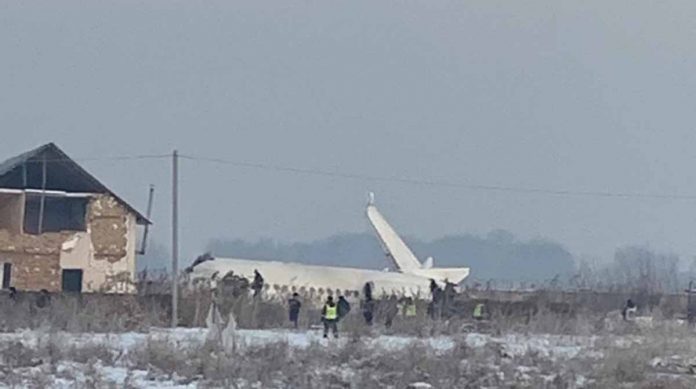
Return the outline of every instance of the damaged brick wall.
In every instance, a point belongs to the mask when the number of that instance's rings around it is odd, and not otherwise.
[[[107,195],[97,195],[88,202],[87,217],[87,233],[93,247],[93,258],[82,258],[84,277],[84,282],[90,282],[90,286],[82,290],[98,290],[101,285],[93,285],[93,279],[103,283],[105,279],[113,278],[118,273],[129,273],[130,278],[134,277],[135,263],[134,240],[134,227],[129,227],[129,221],[135,217],[112,197]],[[34,235],[12,232],[0,229],[0,262],[12,263],[11,285],[20,290],[39,290],[60,291],[62,287],[61,251],[63,243],[75,237],[77,233],[72,231]]]
[[[12,267],[11,285],[21,290],[37,290],[46,289],[50,291],[59,291],[61,287],[61,275],[59,263],[61,244],[73,234],[68,232],[64,233],[48,233],[40,235],[33,235],[13,233],[6,230],[0,230],[0,262],[11,263]]]
[[[94,256],[96,260],[106,260],[112,263],[122,260],[127,254],[128,237],[127,218],[128,214],[127,210],[112,197],[104,195],[99,195],[90,202],[88,212],[88,220],[89,230],[94,248]]]

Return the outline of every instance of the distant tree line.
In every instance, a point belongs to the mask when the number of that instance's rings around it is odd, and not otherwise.
[[[579,289],[626,291],[651,294],[662,293],[677,293],[687,287],[690,280],[696,279],[696,261],[692,261],[690,266],[682,262],[676,254],[670,253],[661,253],[644,246],[627,246],[616,250],[613,261],[606,263],[592,263],[587,260],[579,261],[578,270],[570,284]]]

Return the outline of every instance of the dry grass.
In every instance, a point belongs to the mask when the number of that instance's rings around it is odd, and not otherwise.
[[[469,291],[457,297],[442,320],[432,321],[426,314],[427,301],[417,301],[418,315],[412,318],[397,316],[391,328],[385,330],[386,314],[378,302],[373,329],[366,328],[356,303],[349,315],[341,322],[342,332],[364,334],[376,330],[425,337],[441,334],[453,334],[469,331],[500,333],[519,332],[528,333],[583,334],[623,331],[625,327],[607,328],[607,317],[616,316],[627,294],[568,293],[539,291],[525,296],[523,301],[518,301],[519,296],[501,292],[487,292],[487,297],[495,300],[482,300],[480,293]],[[5,295],[0,295],[0,331],[13,331],[19,329],[47,326],[54,329],[76,332],[106,332],[145,331],[152,327],[163,327],[169,324],[169,297],[165,295],[53,295],[47,307],[37,307],[38,294],[19,294],[18,300],[11,300]],[[278,299],[254,299],[243,293],[237,296],[225,294],[215,299],[223,318],[232,312],[240,328],[276,328],[289,327],[285,301]],[[179,316],[180,325],[187,327],[205,327],[205,320],[213,299],[211,292],[203,289],[182,291]],[[685,313],[685,301],[678,296],[649,296],[641,298],[652,303],[641,309],[657,318],[672,318]],[[320,313],[318,307],[306,301],[300,313],[300,329],[320,324]],[[483,323],[472,322],[470,315],[476,301],[484,301],[491,314],[491,320]]]
[[[126,353],[102,343],[68,344],[57,331],[96,332],[147,331],[150,327],[168,325],[167,296],[53,296],[50,304],[42,308],[36,306],[35,295],[23,295],[15,302],[0,296],[0,327],[4,332],[27,328],[43,329],[36,345],[23,342],[0,343],[0,382],[11,387],[48,387],[55,378],[79,381],[81,387],[143,387],[135,373],[145,370],[149,377],[183,384],[194,383],[198,387],[329,388],[402,388],[413,382],[429,382],[436,387],[471,388],[677,388],[696,387],[687,359],[695,348],[692,329],[661,318],[673,316],[678,309],[673,302],[654,306],[655,325],[645,326],[621,321],[616,313],[591,309],[593,300],[588,299],[572,309],[559,309],[553,296],[539,295],[532,304],[499,304],[492,307],[490,321],[474,322],[466,313],[435,321],[426,316],[425,302],[419,301],[418,316],[410,318],[397,317],[390,329],[384,327],[385,315],[378,310],[373,328],[365,326],[357,305],[340,324],[340,332],[349,340],[337,348],[317,343],[305,348],[292,348],[285,341],[250,347],[238,344],[228,347],[215,339],[199,344],[182,345],[168,339],[150,337],[147,342]],[[492,342],[481,347],[469,347],[462,336],[470,332],[497,334],[550,334],[596,336],[594,351],[600,355],[580,355],[570,358],[546,355],[530,349],[522,355],[510,355],[501,344]],[[232,311],[240,328],[275,328],[288,326],[285,307],[282,302],[239,296],[220,299],[217,303],[224,318]],[[210,293],[186,294],[182,299],[180,320],[186,326],[202,326],[211,302]],[[411,335],[416,341],[404,349],[387,350],[374,346],[370,340],[377,334]],[[444,351],[432,350],[422,339],[448,334],[456,339],[454,348]],[[113,384],[103,373],[103,366],[116,366],[131,371],[125,381]],[[319,310],[306,304],[302,311],[300,325],[304,329],[319,322]],[[463,312],[469,312],[470,300],[461,304]],[[67,368],[66,363],[75,364],[75,368]]]
[[[169,320],[168,303],[160,296],[100,295],[52,295],[48,304],[40,304],[41,296],[36,293],[20,293],[14,301],[6,295],[0,295],[0,331],[4,332],[22,329],[32,329],[44,327],[50,327],[54,329],[75,332],[116,332],[146,330],[153,326],[164,326]]]

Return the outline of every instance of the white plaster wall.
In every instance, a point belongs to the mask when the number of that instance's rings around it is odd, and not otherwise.
[[[92,263],[94,262],[94,250],[89,232],[78,232],[62,244],[60,255],[60,269],[83,269],[83,282],[82,289],[86,292],[90,292],[94,286],[103,284],[104,280],[103,275],[93,269]]]
[[[123,263],[123,268],[118,271],[125,272],[129,272],[131,284],[125,292],[135,292],[135,287],[133,283],[136,281],[136,267],[137,235],[137,220],[135,215],[128,213],[126,220],[127,236],[126,255],[119,263]]]
[[[83,291],[88,292],[135,293],[135,269],[137,225],[135,215],[129,214],[126,219],[127,241],[126,256],[115,262],[111,262],[106,259],[94,259],[94,249],[89,232],[81,232],[74,234],[72,238],[63,243],[60,258],[60,268],[65,269],[83,269]],[[108,277],[117,275],[127,273],[129,282],[113,284],[106,289]]]

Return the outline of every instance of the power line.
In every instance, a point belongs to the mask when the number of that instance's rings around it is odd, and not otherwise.
[[[171,158],[171,154],[147,154],[145,155],[128,155],[114,156],[92,157],[88,157],[78,158],[75,160],[84,161],[113,161],[136,160],[140,160],[163,159],[167,159]]]
[[[189,160],[214,163],[244,168],[258,169],[335,178],[381,182],[389,182],[424,186],[458,188],[470,190],[504,192],[561,196],[590,197],[635,199],[691,200],[696,200],[696,195],[684,194],[652,193],[619,192],[601,191],[583,191],[559,189],[497,185],[489,185],[424,179],[408,177],[368,175],[327,170],[303,168],[257,163],[236,161],[207,157],[188,155],[179,155],[180,158]]]
[[[188,160],[213,163],[238,167],[326,177],[377,182],[389,182],[413,185],[436,187],[458,188],[467,190],[535,194],[561,196],[639,199],[686,200],[696,200],[696,195],[672,193],[648,193],[626,192],[596,191],[585,191],[501,185],[490,185],[408,177],[370,175],[328,170],[305,168],[248,162],[235,161],[217,158],[189,155],[179,155],[179,158]],[[61,158],[47,159],[46,162],[65,162],[69,161],[92,162],[149,160],[170,159],[172,154],[143,154],[139,155],[90,156],[71,158]]]
[[[48,162],[62,162],[77,161],[81,162],[102,161],[118,161],[141,160],[166,159],[171,158],[171,154],[145,154],[143,155],[125,155],[105,156],[79,157],[71,158],[73,157],[63,158],[49,158],[44,161]],[[43,158],[41,161],[35,161],[38,162],[43,162]]]

